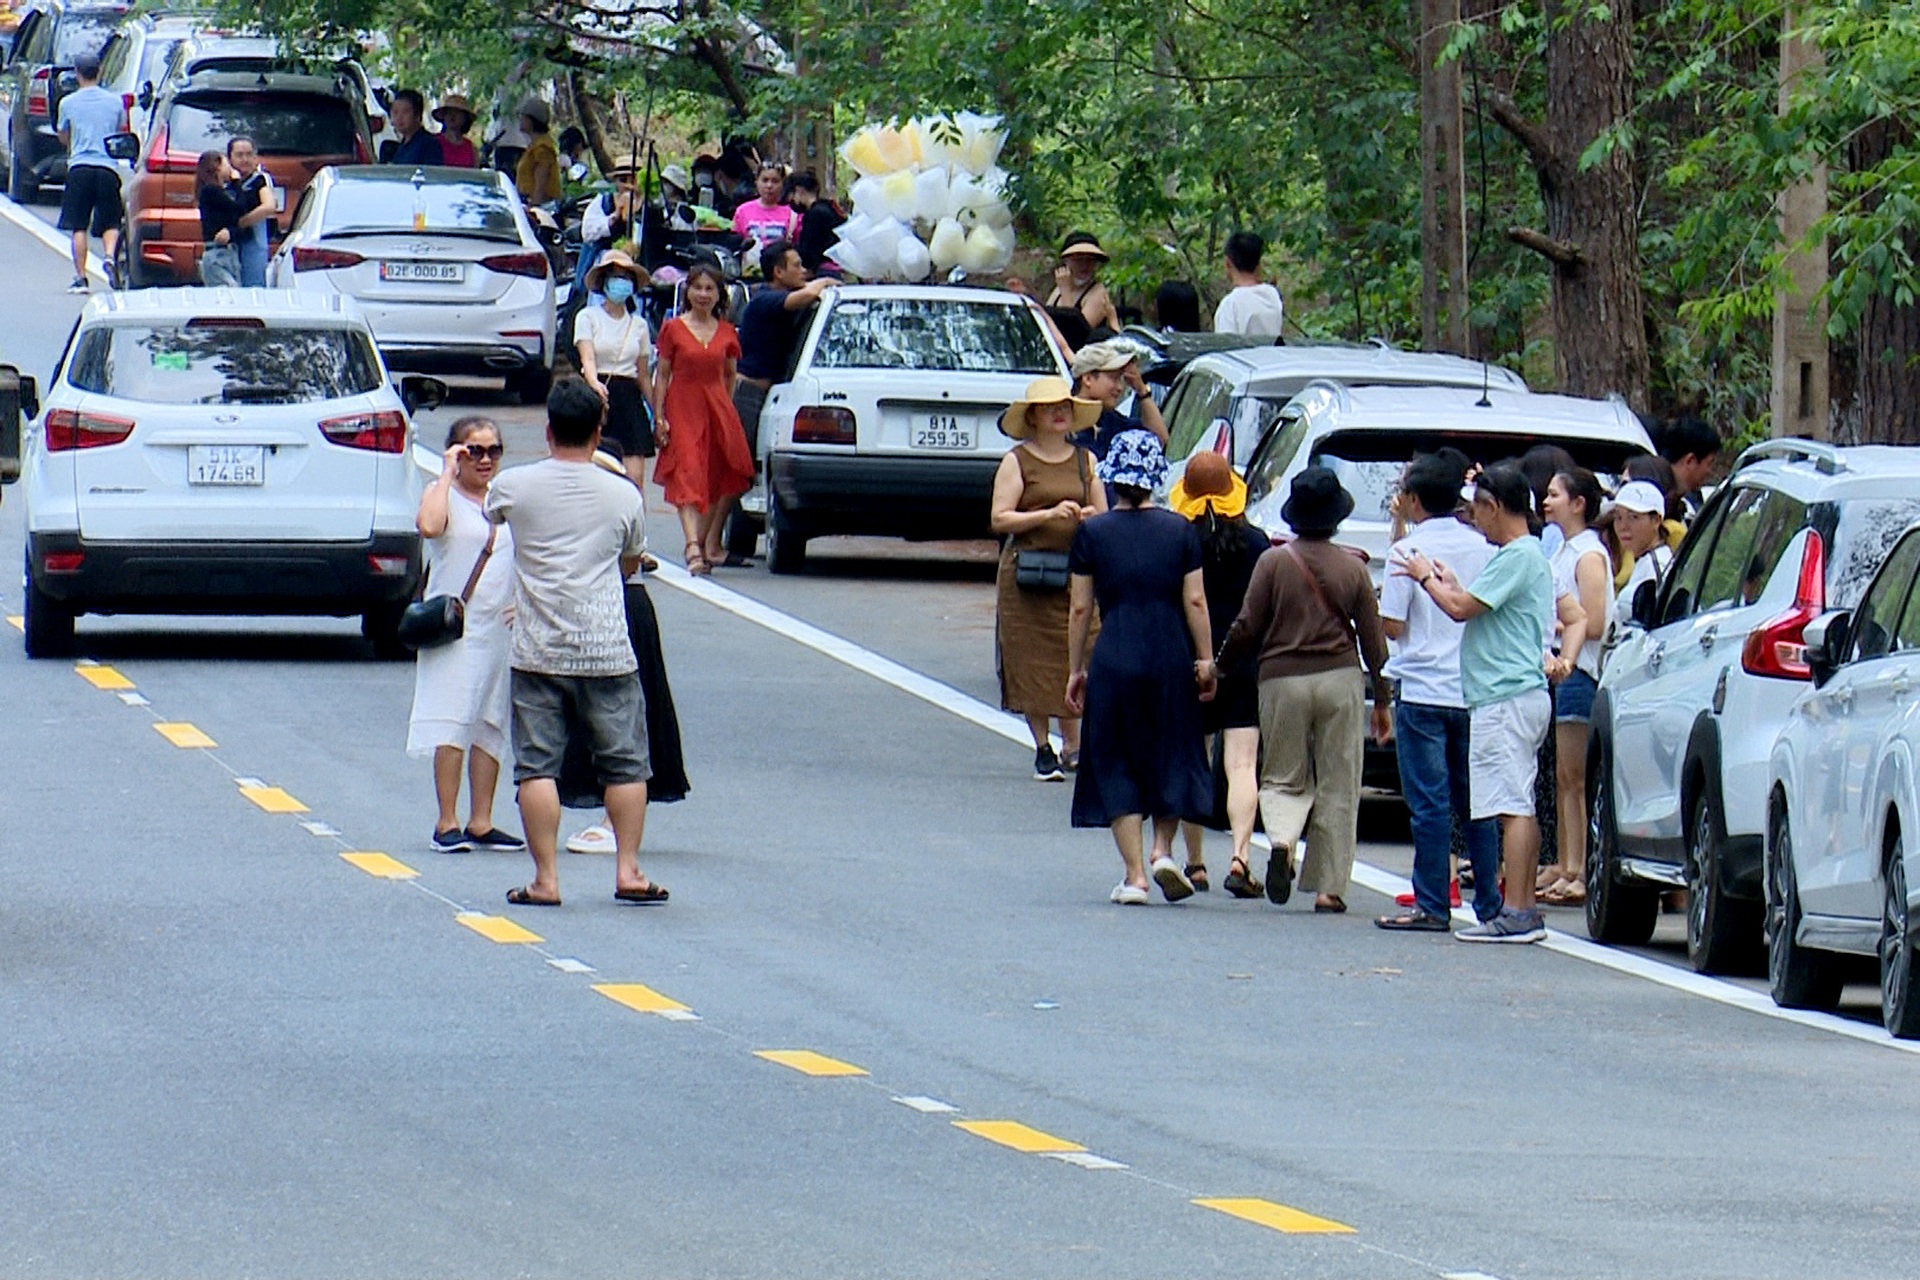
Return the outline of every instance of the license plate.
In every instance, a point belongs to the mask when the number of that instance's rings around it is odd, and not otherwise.
[[[461,283],[464,278],[465,264],[457,263],[413,262],[403,261],[383,261],[380,265],[380,277],[383,281],[398,282]]]
[[[188,449],[188,479],[192,485],[258,486],[264,484],[264,446],[195,445]]]
[[[911,447],[932,450],[972,450],[977,442],[974,420],[947,414],[932,414],[914,419],[911,431]]]

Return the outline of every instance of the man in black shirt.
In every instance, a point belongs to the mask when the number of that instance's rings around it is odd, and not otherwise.
[[[833,202],[821,196],[817,177],[810,171],[803,171],[788,180],[790,205],[801,212],[800,228],[795,242],[803,264],[809,272],[819,272],[827,260],[825,255],[836,241],[838,228],[847,220]]]
[[[809,272],[792,240],[780,240],[768,246],[760,257],[766,284],[751,296],[738,328],[741,347],[734,401],[756,460],[760,411],[773,385],[786,378],[801,331],[801,318],[836,281],[826,277],[809,281]]]

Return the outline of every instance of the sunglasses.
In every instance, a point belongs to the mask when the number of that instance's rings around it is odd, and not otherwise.
[[[465,448],[467,458],[473,461],[489,460],[498,461],[503,457],[504,451],[503,445],[497,443],[490,445],[467,444]]]

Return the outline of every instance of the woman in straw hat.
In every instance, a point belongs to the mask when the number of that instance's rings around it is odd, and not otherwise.
[[[602,435],[620,444],[626,472],[636,485],[645,485],[645,461],[656,453],[651,413],[653,390],[650,374],[653,352],[650,329],[634,300],[647,275],[624,251],[612,250],[604,253],[585,279],[587,293],[603,297],[599,304],[584,305],[575,317],[574,336],[576,356],[582,378],[600,394],[607,409]]]
[[[1199,534],[1185,518],[1153,506],[1151,494],[1165,478],[1166,458],[1157,438],[1141,429],[1116,436],[1098,470],[1117,498],[1113,511],[1086,523],[1073,540],[1068,705],[1084,715],[1084,752],[1073,798],[1072,825],[1109,828],[1124,864],[1124,878],[1109,896],[1118,905],[1145,905],[1150,875],[1170,903],[1191,896],[1195,887],[1170,856],[1175,830],[1180,820],[1204,820],[1213,810],[1213,783],[1203,747],[1200,700],[1214,695],[1216,683]],[[1097,643],[1090,636],[1096,602],[1103,620]],[[1144,850],[1144,826],[1152,821],[1151,857]]]
[[[1243,606],[1256,563],[1271,545],[1267,534],[1245,520],[1247,487],[1222,454],[1206,451],[1194,455],[1169,497],[1170,509],[1192,522],[1201,536],[1203,577],[1214,652],[1218,651]],[[1250,654],[1220,672],[1216,698],[1202,705],[1202,726],[1223,769],[1215,772],[1216,790],[1224,773],[1226,795],[1214,797],[1215,828],[1223,806],[1232,841],[1232,856],[1224,887],[1234,898],[1258,898],[1263,888],[1251,875],[1248,857],[1257,808],[1259,719],[1257,663]],[[1208,888],[1201,824],[1182,824],[1187,850],[1187,875],[1197,890]]]
[[[1066,771],[1077,767],[1080,747],[1079,723],[1065,699],[1068,677],[1068,604],[1066,554],[1081,523],[1106,509],[1103,486],[1096,481],[1093,457],[1067,437],[1094,424],[1101,408],[1097,402],[1075,398],[1066,380],[1052,376],[1031,382],[1024,397],[1004,411],[1001,431],[1018,442],[1003,458],[995,477],[991,507],[991,529],[1004,539],[997,577],[996,631],[1002,708],[1026,716],[1035,746],[1035,780],[1064,781]],[[1058,719],[1066,759],[1056,755],[1049,738],[1050,721]]]
[[[1075,312],[1086,331],[1085,336],[1075,335],[1073,324],[1062,324],[1063,331],[1077,348],[1088,340],[1118,333],[1123,326],[1117,309],[1106,287],[1098,278],[1099,269],[1110,259],[1095,237],[1088,232],[1073,232],[1065,238],[1060,254],[1060,263],[1055,272],[1056,286],[1045,303],[1049,311],[1065,311],[1070,322]]]
[[[471,102],[462,94],[450,93],[444,95],[431,115],[441,126],[439,138],[444,164],[452,167],[475,168],[478,163],[478,152],[475,142],[467,135],[476,118]]]

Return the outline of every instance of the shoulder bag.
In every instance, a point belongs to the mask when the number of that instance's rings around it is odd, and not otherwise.
[[[460,595],[456,597],[444,595],[414,599],[404,610],[397,629],[397,640],[407,648],[416,651],[440,647],[463,637],[466,606],[493,552],[499,526],[490,523],[487,541]]]
[[[1068,588],[1070,575],[1070,552],[1033,548],[1017,548],[1015,554],[1014,574],[1016,586],[1024,591],[1055,592]],[[1090,504],[1090,487],[1085,451],[1076,446],[1075,461],[1083,482],[1082,505]]]

